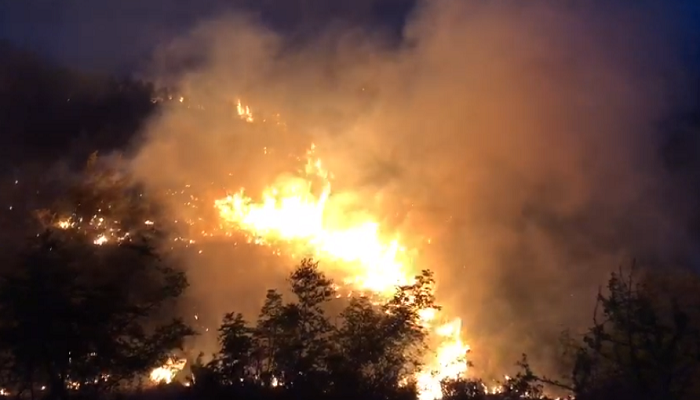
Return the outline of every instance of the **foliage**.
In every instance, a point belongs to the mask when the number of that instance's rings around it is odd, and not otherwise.
[[[211,362],[196,369],[200,377],[228,388],[237,390],[255,384],[262,388],[272,388],[306,396],[360,396],[364,398],[377,398],[389,394],[411,394],[411,387],[399,384],[407,379],[419,364],[425,348],[426,330],[419,322],[419,311],[424,308],[436,308],[432,294],[432,276],[428,271],[417,277],[415,284],[398,288],[394,297],[382,304],[373,304],[368,297],[351,299],[344,309],[333,318],[329,312],[334,304],[347,301],[337,298],[332,281],[319,271],[318,263],[306,259],[289,276],[290,291],[294,300],[286,303],[281,293],[269,289],[256,324],[250,327],[240,314],[230,313],[225,316],[219,332],[220,350]]]
[[[345,393],[352,390],[358,391],[365,396],[376,396],[399,389],[397,382],[409,381],[420,366],[426,348],[427,331],[420,321],[420,310],[438,309],[432,291],[434,282],[430,272],[425,271],[417,277],[414,284],[398,288],[393,297],[387,302],[378,306],[373,304],[368,298],[351,299],[349,304],[341,314],[341,322],[334,332],[333,341],[336,345],[330,368],[334,376],[342,377],[338,383],[348,387],[339,387],[338,391]]]
[[[164,304],[177,298],[187,286],[185,275],[162,263],[154,252],[144,244],[128,244],[112,246],[95,246],[84,236],[71,231],[49,231],[34,239],[24,255],[21,265],[0,277],[0,348],[7,358],[18,391],[31,390],[44,383],[56,397],[65,397],[69,388],[90,392],[109,390],[130,381],[163,362],[171,350],[180,346],[183,339],[194,332],[178,319],[159,321],[157,315]]]
[[[286,398],[335,399],[355,398],[372,399],[416,399],[416,391],[411,382],[428,348],[426,341],[428,332],[420,321],[421,310],[439,309],[433,296],[433,276],[429,271],[423,271],[411,285],[397,287],[395,295],[381,303],[367,297],[339,299],[333,288],[333,283],[318,270],[318,263],[304,260],[289,277],[290,291],[295,301],[285,302],[283,294],[269,289],[255,325],[249,325],[240,313],[226,313],[219,331],[219,351],[208,364],[203,363],[200,357],[193,367],[195,393],[205,397],[230,396],[265,398]],[[517,374],[490,386],[479,380],[460,379],[442,383],[445,400],[545,398],[543,384],[530,367],[524,354]],[[344,305],[336,316],[329,312],[338,302]]]
[[[572,359],[572,370],[567,383],[545,379],[544,381],[571,390],[578,399],[657,399],[680,400],[697,398],[700,394],[700,338],[698,288],[698,278],[693,274],[686,274],[681,271],[666,271],[663,276],[653,271],[645,271],[641,279],[634,275],[639,270],[634,267],[628,272],[621,270],[611,275],[605,292],[601,291],[598,295],[593,320],[593,325],[580,340],[567,336],[566,342],[568,353]],[[683,282],[677,281],[669,286],[668,276],[683,276]]]
[[[528,399],[538,399],[545,400],[549,399],[545,394],[543,385],[540,378],[534,374],[525,355],[523,355],[521,360],[516,364],[520,370],[513,376],[506,376],[504,380],[495,382],[492,386],[480,380],[466,379],[449,380],[442,383],[443,397],[444,400],[479,400],[484,399],[505,400]]]
[[[45,231],[31,239],[16,263],[0,277],[0,348],[7,373],[3,377],[3,387],[19,393],[29,390],[33,398],[35,388],[46,386],[51,396],[61,398],[71,393],[100,393],[134,381],[162,363],[193,331],[180,320],[163,318],[188,286],[185,274],[175,269],[154,250],[162,237],[146,221],[153,213],[151,204],[143,200],[132,180],[108,160],[100,159],[93,152],[83,173],[73,182],[59,202],[59,215],[44,211],[36,213]],[[57,223],[68,219],[67,227]],[[103,242],[95,242],[99,237],[108,238]]]
[[[525,357],[518,363],[521,372],[490,389],[482,381],[464,380],[443,382],[443,391],[445,400],[499,398],[504,399],[543,398],[545,386],[567,390],[573,398],[586,400],[590,399],[681,400],[698,398],[700,394],[700,327],[700,280],[694,272],[674,270],[660,272],[653,270],[640,270],[634,266],[629,272],[621,270],[611,275],[606,290],[598,293],[592,325],[579,339],[566,332],[564,336],[565,356],[571,363],[571,372],[563,381],[535,375]],[[641,272],[641,278],[634,274]]]

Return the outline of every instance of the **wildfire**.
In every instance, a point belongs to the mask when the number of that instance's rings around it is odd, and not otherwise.
[[[323,266],[335,268],[345,286],[354,292],[370,294],[380,297],[392,295],[397,285],[413,284],[417,269],[413,268],[412,252],[402,242],[400,237],[383,231],[379,222],[366,212],[351,212],[341,204],[336,204],[332,195],[332,176],[317,156],[313,144],[308,151],[304,168],[294,177],[280,177],[275,183],[263,190],[258,202],[242,190],[212,202],[218,214],[218,228],[207,227],[196,232],[204,238],[219,235],[230,236],[233,230],[248,235],[248,241],[253,244],[274,247],[274,253],[296,257],[300,255],[309,256],[324,261]],[[422,371],[415,376],[419,391],[419,400],[433,400],[442,398],[441,382],[446,379],[455,379],[463,376],[467,370],[466,355],[470,349],[461,339],[461,319],[447,319],[432,308],[420,311],[421,322],[431,331],[435,346],[434,356]],[[130,238],[117,223],[96,215],[87,222],[70,216],[54,222],[58,229],[82,229],[93,238],[96,245],[121,242]],[[170,383],[185,366],[185,359],[171,359],[150,373],[150,380],[155,383]],[[254,122],[250,108],[237,101],[237,115],[246,122]],[[192,194],[185,204],[195,209],[213,206]],[[174,242],[181,242],[187,247],[194,239],[174,238]],[[182,221],[190,225],[199,225],[196,219]],[[155,222],[146,219],[143,224],[150,227]],[[185,191],[181,190],[169,194],[184,195]]]
[[[166,363],[162,366],[155,369],[151,371],[150,376],[151,382],[158,384],[162,383],[169,384],[173,381],[175,377],[179,372],[183,370],[186,364],[186,359],[179,359],[169,358]]]
[[[258,202],[247,196],[243,189],[234,194],[215,201],[223,225],[238,229],[247,233],[251,242],[260,245],[272,245],[283,242],[291,254],[308,253],[319,259],[331,262],[325,264],[344,269],[340,272],[345,274],[344,283],[353,288],[380,296],[391,294],[397,285],[412,284],[415,271],[411,267],[410,253],[398,238],[383,234],[378,223],[367,215],[354,215],[333,204],[331,193],[331,176],[325,169],[320,159],[315,157],[313,145],[308,152],[306,165],[299,177],[282,179],[264,190]],[[438,399],[442,397],[441,381],[448,378],[458,378],[466,372],[467,366],[465,358],[469,348],[461,341],[461,322],[458,318],[445,324],[437,325],[438,317],[436,310],[426,309],[420,313],[423,324],[432,330],[438,344],[434,358],[427,368],[416,376],[421,400]]]

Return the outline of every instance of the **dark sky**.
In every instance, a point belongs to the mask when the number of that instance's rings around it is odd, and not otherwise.
[[[127,71],[147,59],[155,47],[185,32],[197,22],[229,12],[252,11],[260,16],[269,25],[288,33],[300,29],[313,30],[337,20],[399,32],[404,21],[419,0],[354,0],[342,1],[320,0],[117,0],[0,0],[0,38],[58,60],[63,64],[89,69],[114,72]],[[679,39],[684,39],[690,53],[697,54],[698,40],[700,29],[700,3],[696,0],[663,0],[669,7],[678,8],[676,15],[684,15],[677,25]],[[614,0],[619,3],[628,3],[630,8],[655,0]]]
[[[22,47],[30,49],[57,60],[63,64],[101,71],[122,71],[130,69],[146,58],[157,45],[167,42],[174,37],[185,32],[197,22],[229,12],[251,11],[263,18],[268,25],[287,32],[292,32],[303,26],[307,29],[315,29],[337,19],[387,28],[398,31],[405,17],[413,6],[415,0],[357,0],[349,1],[305,0],[129,0],[124,1],[104,0],[0,0],[0,37]]]

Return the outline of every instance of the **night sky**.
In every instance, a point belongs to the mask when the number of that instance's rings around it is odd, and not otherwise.
[[[0,37],[20,47],[32,50],[68,66],[107,72],[126,72],[144,62],[157,46],[166,44],[176,36],[184,34],[198,22],[227,13],[251,12],[264,21],[266,25],[290,35],[305,31],[312,32],[340,22],[398,33],[416,0],[356,0],[344,2],[330,2],[326,0],[155,0],[143,1],[83,0],[32,0],[26,1],[0,0]]]
[[[314,32],[340,22],[373,30],[380,29],[398,36],[404,23],[420,0],[364,0],[342,1],[314,0],[175,0],[124,1],[102,0],[0,0],[0,37],[20,47],[34,51],[69,66],[106,72],[129,72],[147,60],[155,48],[186,32],[199,22],[228,13],[252,12],[269,26],[290,35],[301,32]],[[667,0],[661,2],[676,16],[672,26],[686,50],[689,60],[698,61],[700,37],[700,2],[693,0]],[[614,1],[625,7],[638,7],[643,3],[660,2],[657,0],[615,0],[602,2],[607,6]],[[650,25],[650,30],[658,29]]]

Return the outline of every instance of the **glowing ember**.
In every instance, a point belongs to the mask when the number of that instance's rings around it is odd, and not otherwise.
[[[353,215],[332,203],[330,175],[323,167],[321,160],[314,157],[314,146],[308,151],[306,168],[299,178],[286,178],[264,190],[259,203],[252,200],[242,189],[237,193],[215,201],[223,225],[242,230],[248,234],[251,242],[261,245],[271,245],[282,241],[292,254],[309,253],[318,259],[331,261],[331,265],[341,267],[345,276],[344,283],[362,291],[367,291],[379,296],[392,294],[397,285],[411,284],[416,271],[412,269],[410,256],[397,237],[388,237],[382,233],[378,223],[370,217]],[[434,360],[416,377],[421,400],[441,399],[442,395],[440,382],[447,378],[458,378],[467,371],[466,354],[469,349],[460,339],[461,321],[457,319],[444,325],[433,326],[438,317],[436,309],[421,310],[420,316],[423,324],[434,332],[434,339],[438,342]],[[321,181],[320,190],[315,187],[315,183]]]
[[[150,379],[152,383],[159,384],[170,384],[178,373],[183,370],[186,364],[186,359],[177,359],[169,358],[163,366],[153,369],[150,374]]]
[[[92,241],[96,245],[101,245],[112,242],[119,243],[129,238],[129,233],[123,231],[116,221],[109,222],[103,217],[95,215],[87,221],[82,218],[68,217],[62,218],[54,222],[54,227],[65,230],[71,229],[80,230],[94,238]]]

